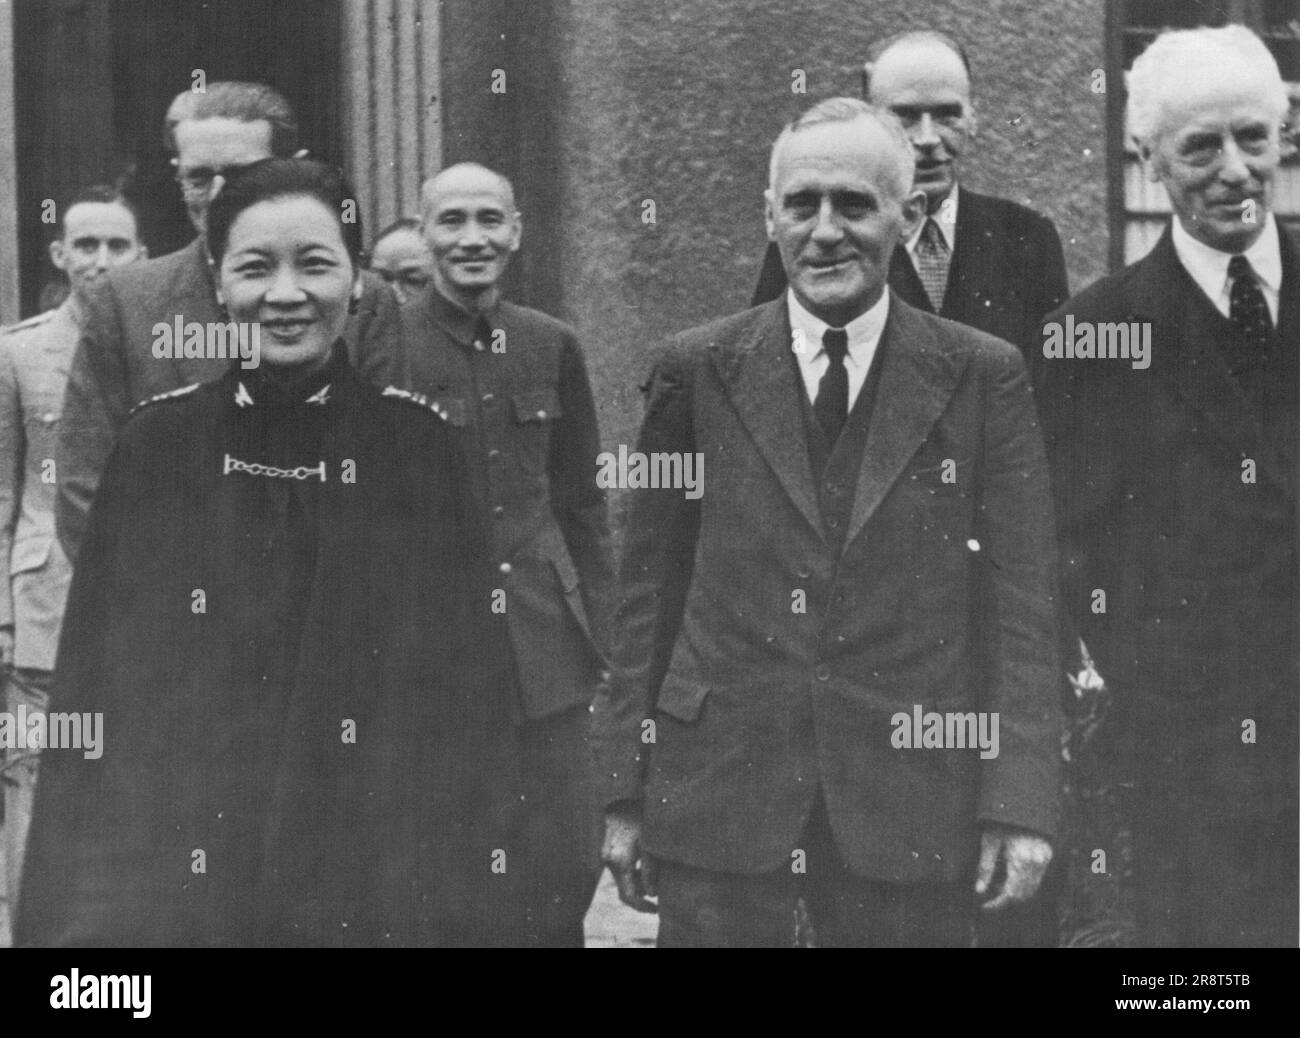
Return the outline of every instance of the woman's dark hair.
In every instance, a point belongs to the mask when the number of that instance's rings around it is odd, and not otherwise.
[[[238,215],[248,208],[264,201],[295,196],[308,196],[319,201],[334,214],[338,222],[342,239],[356,270],[361,270],[363,235],[359,205],[340,171],[324,162],[305,158],[269,158],[252,164],[233,173],[210,204],[207,216],[207,248],[214,262],[219,264],[226,250],[230,229]]]

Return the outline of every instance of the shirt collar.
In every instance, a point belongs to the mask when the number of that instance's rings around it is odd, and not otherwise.
[[[936,212],[926,219],[933,219],[947,245],[950,254],[954,251],[959,201],[959,187],[955,182],[949,193],[941,202]],[[914,253],[926,221],[921,220],[907,241],[906,246],[909,253]]]
[[[1227,289],[1229,262],[1236,253],[1218,250],[1195,239],[1184,228],[1180,219],[1175,215],[1172,221],[1172,238],[1177,257],[1192,278],[1211,300],[1217,300]],[[1263,286],[1274,293],[1280,293],[1282,278],[1282,265],[1278,229],[1273,215],[1270,211],[1266,216],[1264,230],[1252,245],[1242,253]]]
[[[868,366],[888,318],[890,292],[886,286],[877,303],[844,327],[848,337],[848,357],[855,365]],[[830,325],[813,315],[799,303],[792,289],[787,289],[787,300],[792,336],[792,348],[800,364],[810,364],[824,353],[823,336]]]

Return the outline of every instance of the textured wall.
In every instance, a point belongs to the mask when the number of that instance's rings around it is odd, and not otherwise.
[[[1090,91],[1090,71],[1103,65],[1104,0],[955,0],[925,5],[888,0],[535,0],[488,3],[444,6],[443,45],[447,159],[489,156],[517,177],[525,218],[525,254],[512,286],[514,294],[577,325],[590,357],[607,445],[631,440],[640,417],[636,386],[645,375],[647,351],[664,335],[746,306],[765,245],[761,211],[768,147],[783,123],[816,99],[859,91],[859,67],[867,42],[896,30],[929,26],[945,29],[965,41],[972,56],[981,129],[963,178],[974,187],[1027,203],[1053,216],[1063,236],[1073,287],[1081,287],[1105,271],[1106,231],[1104,98]],[[504,98],[486,95],[487,55],[520,72]],[[807,72],[807,94],[791,94],[791,71]],[[642,223],[642,201],[654,199],[656,223]]]

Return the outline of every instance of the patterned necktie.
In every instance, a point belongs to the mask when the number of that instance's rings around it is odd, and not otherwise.
[[[948,278],[950,255],[948,245],[934,219],[927,217],[915,249],[915,258],[919,275],[933,310],[937,313],[942,309]]]
[[[813,409],[815,416],[829,443],[833,445],[837,440],[848,414],[848,376],[845,362],[848,346],[847,332],[843,329],[828,328],[823,335],[823,346],[829,359],[829,366],[820,381]]]
[[[1231,257],[1227,272],[1232,281],[1230,292],[1230,318],[1244,333],[1252,345],[1261,348],[1267,347],[1272,337],[1273,327],[1266,300],[1248,260],[1242,254]]]

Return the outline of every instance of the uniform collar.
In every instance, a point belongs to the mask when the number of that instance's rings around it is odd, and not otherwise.
[[[324,406],[333,400],[336,386],[349,363],[345,345],[341,339],[333,347],[329,361],[322,367],[301,379],[286,381],[275,376],[270,368],[263,366],[251,371],[245,371],[236,364],[232,369],[232,400],[240,411],[255,411],[260,409],[308,406]]]
[[[432,283],[428,289],[429,311],[433,319],[461,346],[467,349],[475,348],[476,342],[481,342],[485,348],[488,344],[485,339],[490,336],[490,330],[499,327],[499,300],[481,314],[471,314],[447,298]]]

